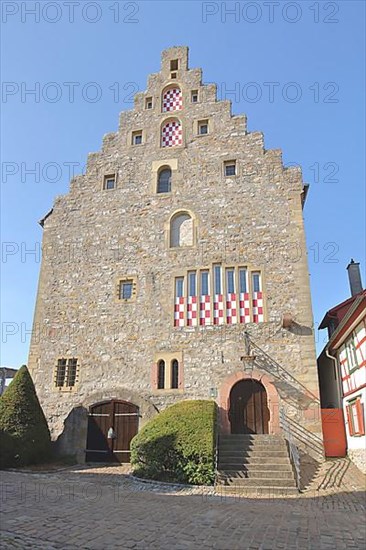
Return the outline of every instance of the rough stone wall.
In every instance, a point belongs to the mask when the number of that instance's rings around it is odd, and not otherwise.
[[[321,444],[318,386],[301,196],[303,187],[300,168],[284,168],[279,150],[265,150],[262,132],[247,132],[245,116],[232,116],[230,101],[217,101],[215,85],[202,85],[201,69],[188,69],[188,48],[178,47],[163,51],[161,72],[149,76],[147,92],[136,94],[134,110],[121,113],[119,130],[104,137],[101,151],[89,155],[86,174],[72,179],[69,194],[56,198],[52,214],[44,220],[43,254],[29,365],[54,438],[62,433],[65,421],[74,408],[93,402],[93,396],[118,397],[133,392],[146,407],[162,408],[180,399],[211,398],[229,375],[243,369],[241,358],[246,353],[242,333],[247,329],[251,338],[302,385],[300,390],[273,378],[287,413],[300,428],[299,442],[313,455],[314,439]],[[265,305],[265,323],[197,328],[177,328],[173,326],[174,276],[192,269],[210,267],[217,262],[262,270]],[[159,352],[183,352],[184,388],[177,390],[153,390],[151,380],[154,357]],[[196,241],[193,247],[169,248],[167,229],[172,214],[180,209],[192,212],[195,221]],[[70,391],[59,391],[54,386],[54,369],[59,357],[77,356],[80,365],[77,387]],[[170,116],[178,116],[183,126],[183,146],[160,148],[160,126]],[[162,114],[161,91],[171,82],[179,84],[183,93],[183,111]],[[158,195],[154,187],[157,161],[174,166],[171,193]],[[127,276],[134,276],[137,286],[136,298],[129,303],[117,300],[117,282]],[[229,178],[223,176],[223,161],[237,159],[238,176]],[[116,190],[103,190],[103,176],[117,174]],[[209,119],[209,135],[197,136],[197,120]],[[295,322],[290,331],[281,327],[283,313],[290,313]],[[170,80],[170,59],[180,59],[176,80]],[[143,130],[143,144],[131,146],[131,132]],[[192,89],[199,89],[199,103],[190,103]],[[153,97],[153,109],[145,110],[145,97]],[[78,451],[86,445],[81,434]]]

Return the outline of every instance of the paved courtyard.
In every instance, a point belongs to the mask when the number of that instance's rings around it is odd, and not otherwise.
[[[197,549],[239,550],[254,549],[365,549],[365,478],[348,460],[335,460],[324,464],[308,490],[298,497],[248,498],[240,496],[222,496],[207,488],[191,488],[145,483],[131,479],[123,467],[69,468],[62,471],[43,473],[9,471],[1,472],[1,549],[63,550],[80,549],[110,550],[115,548],[152,550]]]

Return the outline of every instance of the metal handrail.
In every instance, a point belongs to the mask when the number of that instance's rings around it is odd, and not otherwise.
[[[290,455],[290,459],[295,469],[296,479],[296,484],[298,489],[300,490],[301,477],[300,470],[300,457],[298,449],[294,441],[290,425],[288,421],[283,407],[280,407],[279,414],[280,420],[280,424],[283,430],[284,436],[288,443],[289,451]]]
[[[215,477],[214,486],[216,486],[218,481],[218,458],[219,428],[219,417],[220,417],[218,405],[216,403],[216,409],[215,414],[216,412],[215,432]]]

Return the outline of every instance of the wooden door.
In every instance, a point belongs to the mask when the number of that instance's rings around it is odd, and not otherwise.
[[[231,425],[231,433],[236,434],[268,434],[269,412],[266,391],[263,385],[259,382],[250,378],[249,380],[243,380],[234,385],[230,394],[230,399],[229,418]]]
[[[97,404],[91,407],[89,412],[86,454],[86,462],[119,462],[121,463],[130,462],[130,443],[132,439],[136,434],[138,430],[138,422],[139,416],[138,407],[134,404],[122,401],[114,400]],[[115,435],[114,439],[108,437],[108,432],[111,427],[113,428]]]

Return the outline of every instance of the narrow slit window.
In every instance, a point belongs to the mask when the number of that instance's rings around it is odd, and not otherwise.
[[[188,276],[189,296],[196,296],[196,272],[189,272]]]
[[[191,102],[193,103],[197,103],[198,101],[198,90],[192,90],[191,93]]]
[[[178,389],[179,383],[179,365],[178,360],[174,359],[171,364],[171,388],[174,389]]]
[[[258,272],[254,272],[253,271],[252,276],[253,292],[261,292],[261,280],[260,273]]]
[[[164,360],[160,360],[158,363],[158,374],[157,389],[164,389],[165,387],[165,362]]]
[[[177,277],[175,281],[175,290],[176,298],[180,298],[184,296],[184,278],[182,277]]]
[[[149,97],[145,99],[145,109],[149,110],[152,109],[153,105],[153,101],[152,97]]]
[[[208,296],[209,294],[209,272],[207,271],[201,271],[201,295],[204,296]]]
[[[221,266],[219,265],[215,265],[214,268],[214,292],[216,295],[222,293],[222,289],[221,270]]]
[[[247,270],[242,268],[240,268],[239,271],[239,279],[240,293],[247,293]]]
[[[232,294],[235,293],[235,273],[234,269],[230,269],[232,268],[226,270],[226,283],[227,289],[226,289],[228,294]]]

